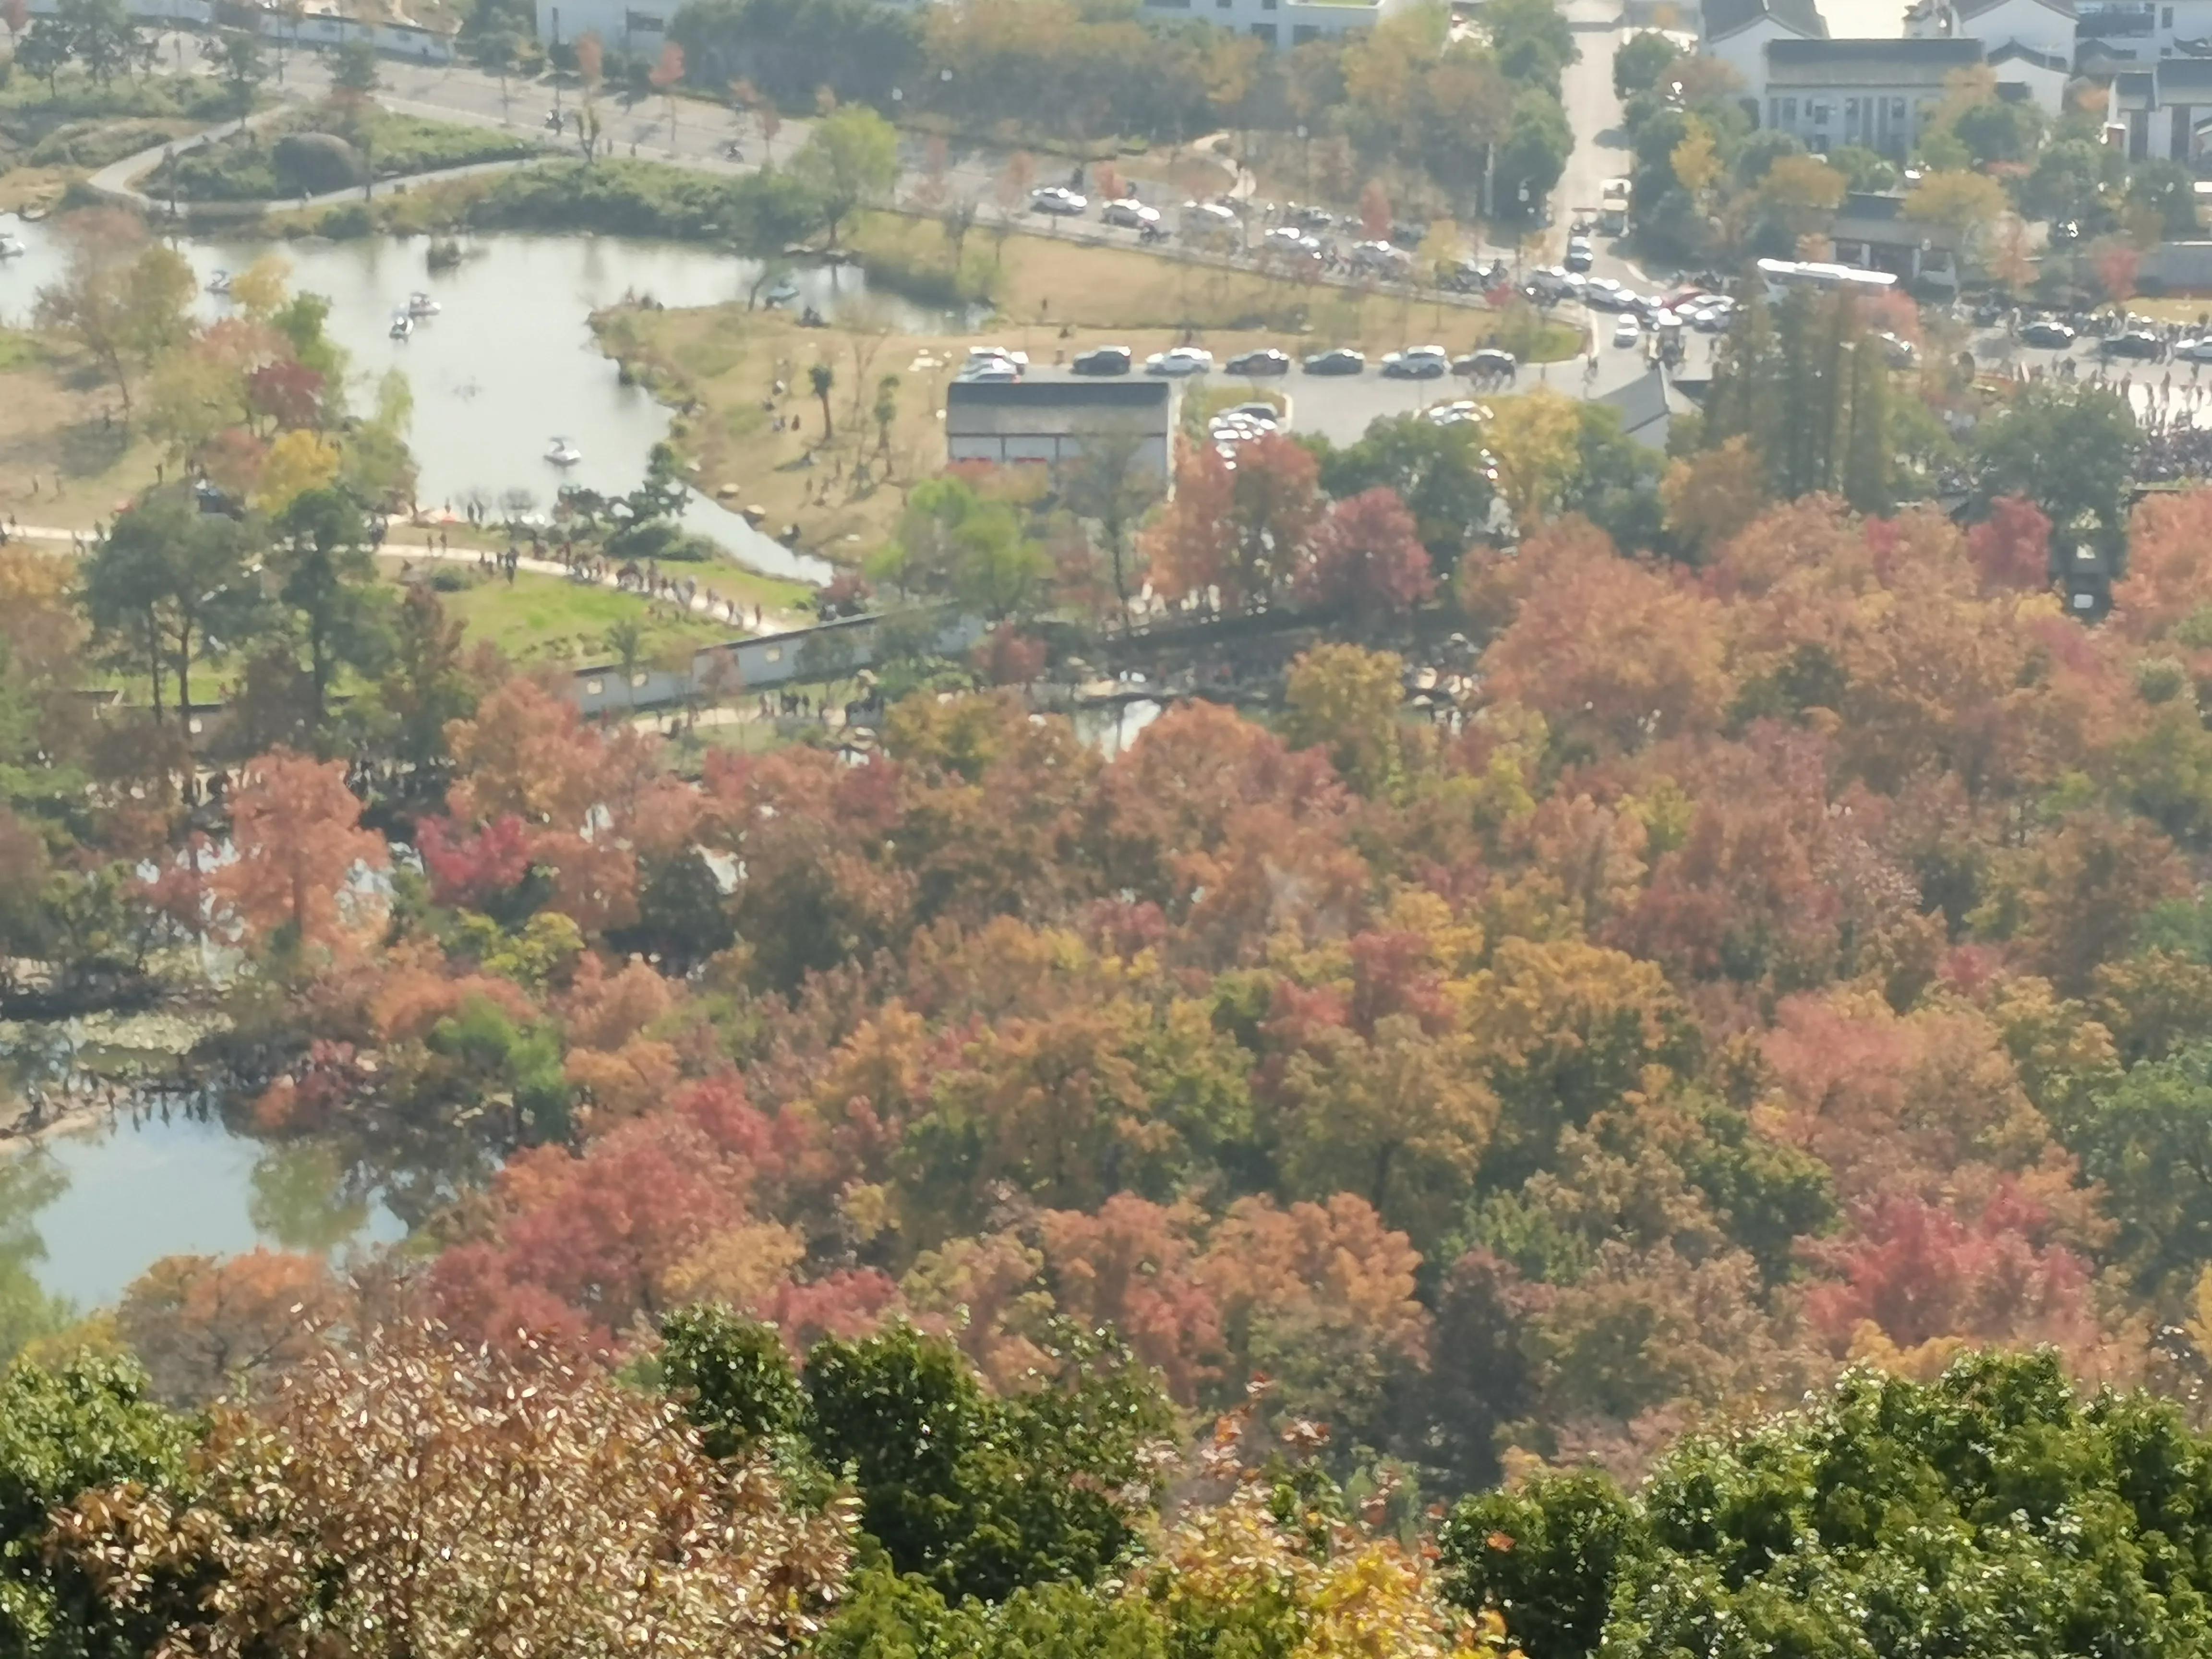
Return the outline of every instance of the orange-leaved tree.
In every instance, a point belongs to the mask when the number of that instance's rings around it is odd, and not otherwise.
[[[361,803],[347,787],[342,762],[321,763],[281,748],[248,764],[230,802],[234,859],[215,872],[210,884],[222,907],[251,945],[283,941],[298,950],[342,951],[356,945],[383,906],[371,891],[354,885],[356,872],[380,872],[389,866],[389,851],[382,837],[360,826]]]

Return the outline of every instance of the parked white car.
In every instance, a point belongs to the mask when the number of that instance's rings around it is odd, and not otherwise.
[[[1149,374],[1175,376],[1188,376],[1210,373],[1215,365],[1212,352],[1199,348],[1182,346],[1148,356],[1145,370]]]

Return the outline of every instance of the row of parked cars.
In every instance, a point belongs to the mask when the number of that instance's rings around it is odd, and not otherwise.
[[[1517,373],[1517,361],[1511,352],[1490,346],[1454,359],[1441,345],[1419,345],[1384,355],[1379,361],[1380,372],[1386,377],[1421,380],[1454,374],[1469,378],[1509,380]],[[1146,358],[1143,368],[1149,374],[1180,376],[1211,374],[1216,367],[1212,353],[1195,346],[1179,346]],[[1220,366],[1224,373],[1252,379],[1287,375],[1294,362],[1290,355],[1276,348],[1265,348],[1238,354]],[[1127,347],[1109,344],[1080,353],[1069,365],[1073,373],[1091,375],[1119,375],[1133,372],[1135,355]],[[1355,375],[1365,372],[1366,355],[1351,348],[1338,348],[1308,355],[1297,362],[1303,373],[1313,375]]]
[[[1077,217],[1088,213],[1090,204],[1088,197],[1067,186],[1042,186],[1030,192],[1030,210],[1057,216]],[[1158,210],[1131,197],[1107,201],[1101,209],[1100,216],[1103,222],[1137,229],[1158,229],[1162,216]]]

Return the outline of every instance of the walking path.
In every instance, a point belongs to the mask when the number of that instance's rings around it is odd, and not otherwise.
[[[699,586],[687,605],[679,594],[653,594],[621,585],[612,572],[600,577],[580,575],[560,561],[521,556],[515,560],[518,571],[593,584],[654,603],[672,605],[702,617],[726,623],[757,637],[793,632],[815,626],[817,619],[804,612],[760,607],[758,626],[750,621],[751,606],[710,597],[714,565],[684,569],[677,580],[695,580]],[[507,556],[495,550],[439,546],[434,532],[410,526],[388,533],[379,551],[385,555],[474,567]],[[9,526],[9,538],[84,551],[94,538],[87,531],[25,525]]]

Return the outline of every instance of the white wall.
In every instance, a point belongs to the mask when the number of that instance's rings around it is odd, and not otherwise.
[[[2027,85],[2033,100],[2048,118],[2056,120],[2063,112],[2064,90],[2070,77],[2065,70],[2050,69],[2016,58],[1991,65],[2001,84],[2019,83]]]
[[[313,15],[302,18],[295,29],[282,14],[265,13],[258,18],[258,31],[266,40],[307,47],[334,46],[366,36],[379,52],[420,61],[450,62],[454,58],[451,37],[420,28],[386,25],[369,26],[342,18]],[[142,22],[202,28],[211,26],[213,9],[207,0],[125,0],[128,12]],[[56,0],[29,0],[28,9],[33,16],[53,14]]]
[[[1765,48],[1768,42],[1779,39],[1793,40],[1802,38],[1771,18],[1762,18],[1745,28],[1718,41],[1705,41],[1700,47],[1702,54],[1724,63],[1735,71],[1743,88],[1743,95],[1759,100],[1763,111],[1765,100],[1764,89],[1766,70]]]
[[[1397,9],[1406,0],[1379,0],[1379,3],[1338,5],[1304,3],[1300,0],[1144,0],[1141,15],[1161,21],[1205,21],[1238,33],[1255,34],[1275,46],[1286,48],[1310,39],[1336,36],[1371,27],[1380,18]]]
[[[1915,142],[1920,122],[1935,99],[1919,88],[1838,86],[1808,88],[1777,86],[1767,88],[1759,112],[1759,125],[1794,133],[1813,149],[1826,153],[1852,143],[1893,155],[1903,155]],[[1855,122],[1851,112],[1854,100],[1859,111]],[[1817,113],[1825,108],[1825,121]]]
[[[2014,40],[2044,53],[2058,57],[2070,64],[2075,56],[2075,38],[2072,20],[2033,0],[2006,0],[2003,3],[1979,13],[1964,24],[1963,33],[1983,42],[1985,52],[1992,52]]]

